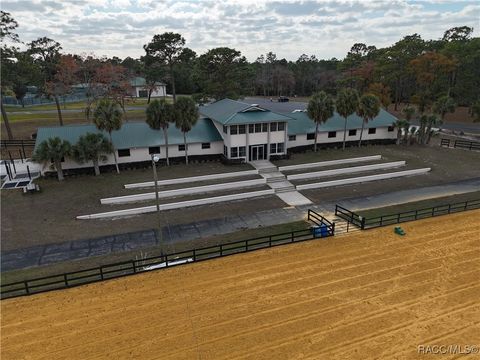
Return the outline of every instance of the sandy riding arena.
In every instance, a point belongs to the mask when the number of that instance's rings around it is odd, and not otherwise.
[[[470,211],[415,222],[402,224],[407,236],[394,235],[392,226],[339,237],[283,246],[80,287],[27,297],[1,301],[2,319],[1,359],[316,359],[434,359],[457,358],[459,354],[441,355],[423,355],[418,352],[419,346],[443,345],[480,345],[480,211]],[[480,354],[469,354],[466,359],[474,359]]]

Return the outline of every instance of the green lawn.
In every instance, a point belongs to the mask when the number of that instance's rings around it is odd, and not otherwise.
[[[426,209],[432,207],[450,204],[472,200],[476,200],[480,199],[480,191],[475,191],[477,192],[472,192],[444,197],[429,199],[420,201],[401,204],[385,207],[373,209],[359,210],[361,211],[356,212],[363,217],[367,218],[372,218],[386,215],[395,214],[402,212],[406,212],[414,210]]]
[[[1,283],[8,283],[27,280],[38,277],[49,276],[69,272],[78,271],[107,264],[131,260],[135,259],[140,260],[143,258],[157,256],[161,255],[161,247],[154,247],[139,250],[124,252],[120,252],[108,255],[92,257],[79,260],[62,262],[50,265],[11,271],[1,273]],[[259,237],[306,229],[311,225],[303,221],[295,222],[272,226],[244,230],[232,233],[205,238],[192,242],[191,241],[180,244],[175,248],[175,252],[185,251],[194,248],[198,248],[212,246]]]

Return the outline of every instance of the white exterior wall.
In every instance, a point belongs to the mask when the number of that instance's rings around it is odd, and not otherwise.
[[[155,90],[152,91],[151,97],[162,97],[166,96],[166,86],[164,85],[160,85],[162,86],[157,86]],[[147,95],[148,93],[148,89],[144,87],[138,86],[134,86],[133,89],[132,95],[136,97],[140,97],[140,92],[143,91],[147,91]]]
[[[223,153],[223,141],[210,142],[210,149],[202,149],[202,143],[197,143],[189,144],[188,149],[188,156],[203,155],[215,155]],[[151,160],[151,156],[149,153],[149,148],[130,148],[130,156],[124,157],[119,157],[117,152],[117,159],[119,164],[126,163],[142,162]],[[94,166],[91,162],[80,164],[70,158],[66,158],[62,165],[63,169],[89,168]],[[169,145],[169,158],[178,157],[184,157],[186,152],[178,150],[178,144],[174,145]],[[100,166],[107,165],[114,165],[115,163],[113,154],[109,154],[106,160],[98,162]],[[162,160],[166,158],[165,146],[161,146],[159,156]],[[44,170],[49,171],[48,165],[47,165]]]
[[[376,129],[376,134],[368,134],[368,130],[369,129],[365,128],[363,133],[362,140],[373,140],[396,139],[397,135],[395,130],[391,132],[388,131],[388,127],[381,127]],[[336,131],[336,137],[332,138],[328,138],[328,132],[319,132],[317,138],[318,143],[320,144],[340,142],[341,144],[343,141],[343,131]],[[296,134],[296,141],[288,141],[288,148],[296,147],[301,146],[314,145],[314,139],[310,140],[307,140],[307,134]],[[346,141],[359,141],[361,129],[357,129],[357,132],[355,136],[349,136],[347,131]]]

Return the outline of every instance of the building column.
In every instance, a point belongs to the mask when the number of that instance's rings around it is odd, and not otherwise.
[[[271,130],[271,126],[270,128],[271,123],[268,123],[267,140],[267,160],[270,160],[270,152]]]
[[[284,131],[284,154],[287,154],[287,138],[288,140],[287,130],[288,122],[285,122]]]
[[[249,162],[250,158],[249,145],[249,124],[245,125],[246,130],[245,133],[246,137],[245,138],[246,156],[246,162]]]

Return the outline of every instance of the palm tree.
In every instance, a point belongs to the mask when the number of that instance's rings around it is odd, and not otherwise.
[[[310,100],[307,107],[307,111],[308,115],[316,124],[315,136],[314,151],[317,152],[317,145],[318,129],[319,125],[326,122],[329,118],[333,117],[335,108],[333,99],[328,94],[323,91],[321,91],[314,94]]]
[[[186,163],[188,166],[188,145],[186,141],[186,133],[189,132],[196,123],[199,115],[198,110],[194,101],[189,97],[182,97],[177,100],[175,107],[175,119],[176,127],[182,131],[184,140],[185,154]]]
[[[398,119],[393,125],[397,128],[397,139],[396,144],[399,145],[400,145],[402,136],[402,130],[403,130],[407,133],[408,133],[409,123],[407,120],[402,119]]]
[[[426,131],[428,120],[428,115],[424,114],[420,117],[419,121],[419,125],[420,123],[417,133],[418,143],[421,144],[423,144],[425,140],[426,136]]]
[[[167,166],[169,165],[168,146],[168,131],[169,123],[175,121],[175,113],[173,105],[167,103],[165,99],[156,100],[156,99],[149,104],[146,110],[146,121],[149,126],[154,130],[158,130],[162,129],[164,134],[166,149],[166,160]]]
[[[375,118],[379,114],[380,110],[380,101],[378,97],[372,94],[364,94],[359,101],[359,105],[356,112],[358,116],[362,117],[362,125],[359,142],[359,148],[361,145],[365,123]]]
[[[120,173],[117,159],[116,150],[113,144],[112,137],[112,132],[121,128],[122,124],[123,113],[118,104],[118,103],[112,100],[106,98],[99,101],[94,111],[94,122],[96,126],[99,130],[108,132],[109,136],[110,143],[112,144],[112,148],[115,162],[116,170],[118,174]]]
[[[346,89],[341,89],[337,96],[335,103],[336,109],[339,115],[345,119],[344,123],[343,146],[343,150],[345,150],[346,141],[347,121],[347,117],[355,113],[358,106],[359,98],[358,92],[354,89],[348,88],[344,88]]]
[[[441,125],[443,121],[440,119],[434,114],[431,114],[427,116],[427,122],[426,135],[426,139],[425,143],[428,144],[430,142],[433,132],[432,128]]]
[[[87,133],[79,138],[78,142],[73,146],[73,155],[76,160],[81,163],[92,161],[94,168],[95,174],[96,176],[100,175],[99,160],[106,160],[106,154],[113,152],[113,147],[111,143],[103,134],[99,133]]]
[[[406,121],[405,121],[403,129],[404,129],[404,142],[408,145],[409,130],[411,121],[413,118],[416,112],[416,108],[414,107],[409,105],[403,109],[404,116]]]
[[[433,112],[436,114],[440,115],[442,123],[444,120],[444,118],[447,113],[452,113],[455,111],[456,105],[454,101],[451,97],[447,96],[441,96],[433,105]]]
[[[32,157],[33,161],[46,163],[52,161],[54,165],[57,172],[57,176],[59,181],[63,181],[64,179],[63,171],[61,163],[63,158],[71,154],[71,144],[67,141],[63,140],[58,137],[54,137],[48,139],[41,142]]]

